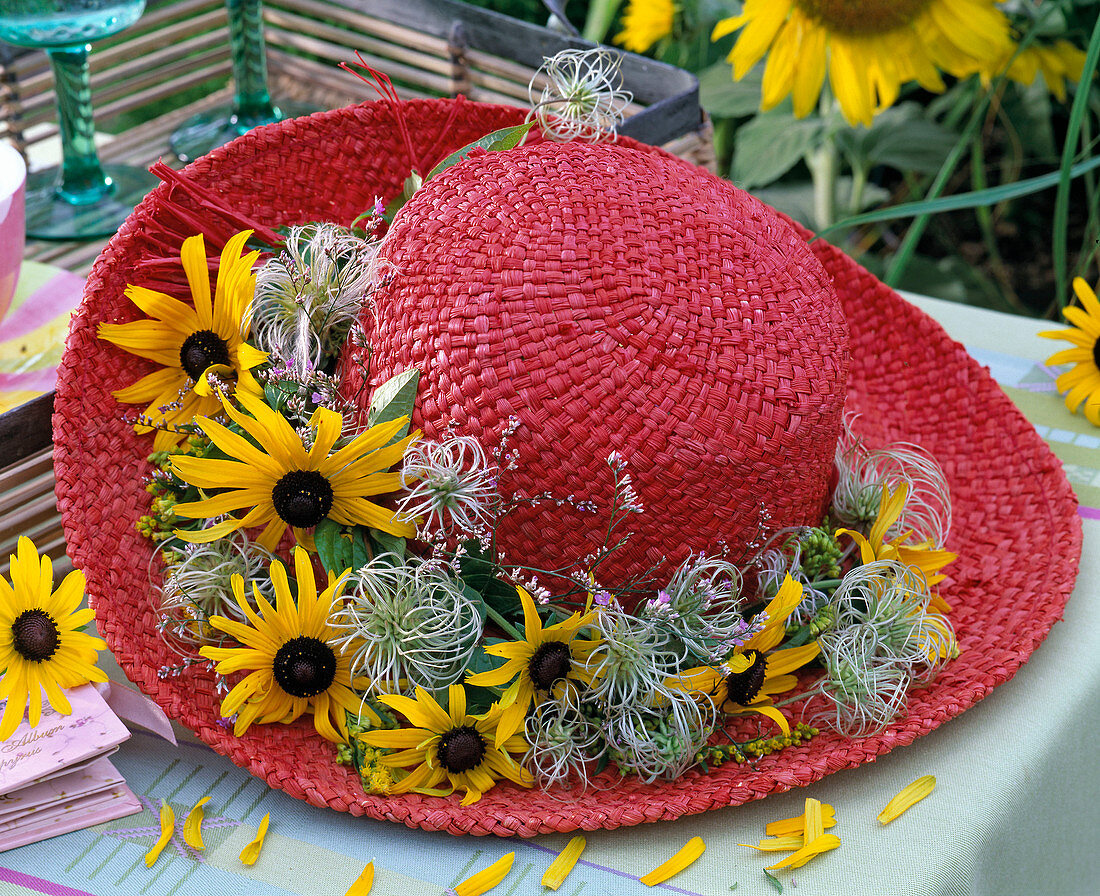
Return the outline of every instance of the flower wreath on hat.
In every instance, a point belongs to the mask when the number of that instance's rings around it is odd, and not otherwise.
[[[162,677],[205,663],[220,676],[220,723],[241,736],[253,726],[286,724],[305,717],[334,748],[332,761],[353,766],[370,794],[456,794],[466,806],[504,779],[526,788],[585,784],[608,764],[646,781],[675,778],[691,768],[749,761],[814,737],[823,725],[859,738],[904,714],[909,689],[927,685],[958,652],[948,606],[935,590],[955,556],[944,549],[952,518],[946,480],[935,460],[915,444],[867,448],[845,418],[834,454],[835,479],[824,512],[800,525],[774,526],[763,511],[752,539],[658,558],[647,575],[606,578],[646,510],[629,453],[607,451],[601,506],[586,494],[547,493],[518,500],[507,484],[519,461],[514,444],[527,424],[512,415],[490,440],[453,429],[426,436],[412,425],[428,385],[416,366],[398,371],[367,394],[348,394],[357,364],[371,353],[362,323],[376,297],[403,274],[387,260],[386,239],[395,218],[426,183],[472,156],[516,152],[536,123],[544,137],[594,141],[611,137],[627,96],[613,86],[614,60],[601,50],[594,56],[567,54],[548,63],[550,82],[526,125],[493,132],[425,172],[410,171],[402,196],[381,198],[349,227],[322,220],[276,232],[260,223],[225,232],[234,215],[212,209],[174,257],[157,260],[162,289],[133,285],[126,292],[141,317],[99,326],[98,337],[152,363],[153,370],[113,394],[121,404],[140,406],[134,427],[151,435],[149,511],[135,522],[164,562],[157,609],[160,634],[183,658]],[[578,539],[569,566],[547,570],[500,551],[499,527],[522,502],[527,514],[560,510],[600,516],[601,544]],[[162,167],[161,176],[194,195],[204,187]],[[224,246],[212,257],[207,239]]]

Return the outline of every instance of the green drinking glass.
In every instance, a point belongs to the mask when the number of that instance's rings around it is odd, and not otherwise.
[[[195,116],[187,121],[170,136],[169,146],[183,162],[191,161],[259,126],[312,113],[317,107],[299,103],[281,103],[275,106],[269,93],[261,0],[226,0],[235,92],[233,105]]]
[[[30,174],[26,194],[26,225],[28,237],[52,240],[94,239],[112,235],[144,195],[159,182],[144,169],[118,165],[101,165],[95,145],[88,62],[90,42],[116,34],[136,22],[144,10],[146,0],[4,0],[0,5],[0,41],[46,51],[54,74],[62,148],[62,165]]]

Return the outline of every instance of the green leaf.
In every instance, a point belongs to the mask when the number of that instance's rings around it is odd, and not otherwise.
[[[413,171],[404,181],[402,192],[396,196],[387,204],[383,213],[383,217],[387,222],[392,223],[394,216],[412,197],[423,184],[423,180],[417,172]]]
[[[415,404],[419,375],[418,368],[411,368],[392,377],[376,389],[372,396],[368,414],[368,425],[372,426],[391,421],[403,416],[411,417]],[[407,434],[409,427],[407,422],[394,436],[388,444],[398,441]]]
[[[746,189],[770,184],[786,173],[812,151],[823,131],[823,124],[819,118],[794,119],[789,113],[774,111],[760,114],[738,130],[731,176],[734,182]]]
[[[433,168],[424,179],[425,183],[443,171],[467,158],[473,150],[480,148],[490,151],[503,151],[511,149],[518,145],[535,124],[533,120],[523,124],[496,130],[463,147],[446,157]]]
[[[700,97],[700,105],[712,116],[739,118],[750,116],[758,111],[761,103],[761,89],[763,65],[754,66],[740,81],[733,80],[731,64],[723,60],[705,69],[698,74]]]
[[[779,894],[783,894],[783,887],[780,881],[765,868],[763,872],[766,877]]]
[[[958,136],[943,126],[923,116],[920,107],[914,103],[906,103],[886,110],[876,117],[871,128],[846,128],[837,133],[838,145],[848,158],[853,168],[868,169],[876,165],[884,165],[903,172],[936,173],[957,143]]]
[[[812,229],[815,215],[813,185],[806,182],[789,183],[783,182],[753,191],[756,197]],[[889,191],[874,184],[866,183],[863,190],[861,206],[865,208],[876,206],[887,200],[890,195]],[[837,179],[837,198],[838,208],[850,208],[853,180],[850,176],[842,176]]]
[[[341,559],[344,551],[343,544],[343,527],[329,518],[325,518],[314,529],[314,539],[318,555],[324,568],[328,571],[338,575],[346,569],[346,565],[341,565]]]
[[[1047,174],[981,190],[907,203],[865,213],[841,220],[817,233],[813,239],[821,238],[833,231],[869,223],[920,216],[928,216],[941,212],[995,205],[1000,202],[1036,193],[1060,184],[1061,172],[1055,171]],[[1100,156],[1074,165],[1069,172],[1069,178],[1073,179],[1100,167]]]
[[[390,553],[395,555],[403,560],[406,555],[406,538],[397,536],[392,534],[375,529],[370,529],[370,536],[371,540],[377,549],[377,554]]]

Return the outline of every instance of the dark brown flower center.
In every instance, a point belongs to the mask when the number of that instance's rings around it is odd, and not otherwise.
[[[41,609],[33,609],[22,612],[12,623],[13,647],[26,661],[41,662],[53,656],[60,644],[60,633],[56,624],[50,615]]]
[[[832,31],[844,34],[867,35],[881,34],[910,26],[931,0],[795,0],[795,4],[807,17]]]
[[[1093,360],[1098,369],[1100,369],[1100,337],[1094,343],[1092,350]]]
[[[485,740],[477,730],[470,726],[461,726],[450,730],[441,736],[438,751],[439,760],[444,769],[452,774],[468,771],[476,767],[482,762],[486,749]]]
[[[303,528],[315,526],[326,518],[333,504],[334,494],[330,482],[318,471],[305,471],[297,470],[285,474],[274,486],[272,492],[272,501],[275,511],[283,521],[292,526]]]
[[[570,650],[566,644],[556,641],[548,641],[539,646],[531,657],[528,664],[528,670],[531,680],[537,689],[541,691],[550,691],[555,683],[565,678],[572,668],[572,658]]]
[[[334,681],[336,668],[336,655],[329,645],[313,637],[301,636],[284,643],[276,653],[273,664],[274,679],[287,694],[301,698],[313,697],[327,690]]]
[[[754,650],[745,651],[744,656],[752,661],[750,666],[742,672],[733,672],[726,676],[725,683],[728,698],[733,704],[747,705],[757,696],[765,680],[767,663],[763,655]]]
[[[209,329],[193,333],[187,337],[180,349],[180,366],[193,380],[198,381],[207,368],[215,364],[230,365],[230,357],[227,343],[220,337]]]

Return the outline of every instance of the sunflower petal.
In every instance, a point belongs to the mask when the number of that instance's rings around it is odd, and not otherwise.
[[[586,845],[586,838],[578,835],[572,838],[568,845],[560,852],[547,869],[541,880],[542,886],[556,891],[564,882],[566,878],[578,861]]]
[[[516,853],[511,852],[484,869],[454,887],[455,896],[480,896],[497,886],[507,875],[511,870]]]
[[[640,878],[640,882],[651,887],[668,880],[695,862],[705,851],[705,844],[701,837],[696,836],[687,842],[676,854],[653,870]]]
[[[156,861],[165,847],[171,840],[174,834],[175,818],[173,810],[167,802],[162,800],[159,821],[161,833],[158,840],[146,854],[144,860],[146,867],[151,867]]]
[[[184,826],[184,839],[187,844],[198,850],[203,850],[205,846],[202,836],[201,827],[204,816],[204,805],[212,798],[206,795],[196,803],[187,816]]]
[[[768,870],[783,868],[797,868],[802,866],[818,855],[836,848],[840,846],[840,839],[832,834],[822,834],[813,841],[805,845],[789,856],[776,864],[767,867]]]
[[[254,865],[258,858],[261,850],[268,830],[270,815],[269,813],[264,815],[259,827],[255,838],[247,845],[244,848],[240,854],[240,861],[245,865],[250,866]]]
[[[894,820],[918,802],[931,794],[935,788],[936,780],[933,775],[926,775],[914,781],[899,792],[887,805],[877,817],[880,823],[887,824]]]

